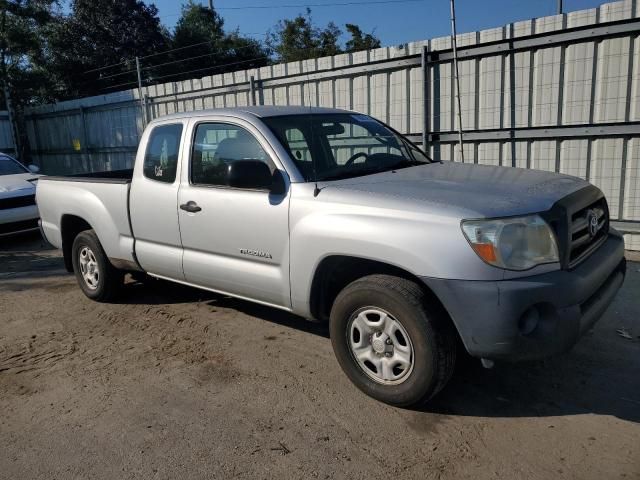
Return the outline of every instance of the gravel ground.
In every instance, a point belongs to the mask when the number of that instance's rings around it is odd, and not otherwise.
[[[58,251],[47,249],[35,235],[0,242],[0,477],[10,479],[97,478],[279,478],[415,478],[640,479],[640,263],[630,263],[626,283],[606,315],[570,354],[539,363],[515,365],[501,364],[488,371],[472,361],[463,362],[451,383],[429,406],[419,411],[393,408],[368,398],[349,383],[334,359],[326,327],[277,311],[221,296],[162,282],[129,283],[120,304],[97,304],[84,297],[71,275],[65,274]],[[633,339],[621,338],[615,330],[625,327]]]

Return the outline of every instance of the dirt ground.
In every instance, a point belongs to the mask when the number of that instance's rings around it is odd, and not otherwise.
[[[119,304],[97,304],[84,297],[72,276],[65,273],[58,252],[44,247],[36,234],[0,243],[0,477],[10,479],[98,478],[180,478],[377,479],[381,478],[506,479],[640,479],[640,263],[630,263],[626,283],[604,318],[569,354],[540,363],[498,366],[488,371],[469,361],[434,402],[420,411],[392,408],[368,398],[352,386],[334,359],[326,326],[308,322],[285,313],[213,294],[161,282],[129,283]],[[615,332],[624,327],[634,338],[624,339]]]

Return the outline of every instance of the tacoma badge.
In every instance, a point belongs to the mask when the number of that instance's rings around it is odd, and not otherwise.
[[[269,259],[273,258],[271,257],[273,256],[269,253],[257,250],[256,250],[241,248],[240,251],[241,254],[246,255],[254,256]]]

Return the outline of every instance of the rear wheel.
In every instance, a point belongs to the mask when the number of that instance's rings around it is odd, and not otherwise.
[[[371,275],[355,281],[343,289],[336,298],[330,315],[330,331],[333,348],[340,365],[356,386],[369,395],[386,403],[398,406],[412,406],[428,400],[441,390],[449,379],[454,369],[456,353],[456,334],[445,312],[434,306],[429,305],[424,291],[415,283],[402,278],[386,275]]]
[[[79,285],[87,297],[100,302],[107,302],[115,299],[122,286],[124,277],[123,273],[111,265],[94,231],[88,230],[78,234],[74,240],[72,248],[72,259],[74,272]]]

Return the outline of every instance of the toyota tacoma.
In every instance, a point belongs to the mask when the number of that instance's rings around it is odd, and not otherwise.
[[[610,226],[608,204],[601,190],[579,178],[545,171],[433,161],[401,134],[370,116],[337,109],[298,107],[243,107],[176,114],[152,121],[143,133],[133,169],[64,177],[41,177],[36,188],[42,231],[48,241],[63,251],[65,264],[87,297],[99,301],[113,300],[123,286],[125,273],[143,272],[151,276],[256,302],[329,323],[330,339],[340,366],[357,387],[377,399],[400,407],[427,401],[442,389],[453,372],[457,352],[463,349],[489,366],[496,360],[513,361],[543,358],[569,350],[603,313],[625,280],[624,238]]]

